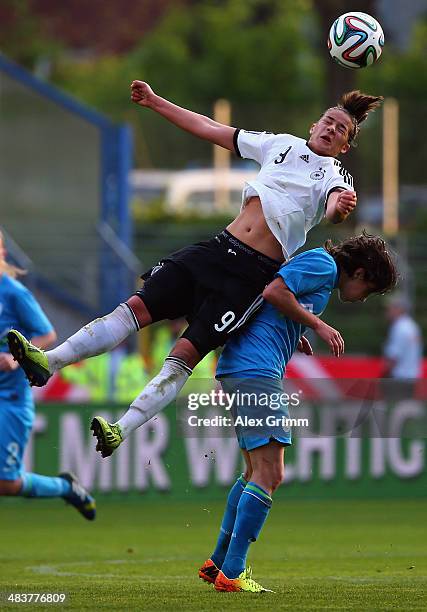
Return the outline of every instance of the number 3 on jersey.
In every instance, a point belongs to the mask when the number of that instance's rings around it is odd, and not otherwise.
[[[291,144],[284,152],[279,154],[279,155],[274,161],[275,164],[279,164],[283,163],[290,150],[292,149],[292,145]]]
[[[221,318],[221,320],[222,326],[221,326],[216,323],[215,323],[214,327],[217,332],[221,332],[225,330],[225,328],[229,326],[235,319],[235,313],[232,311],[227,311]]]

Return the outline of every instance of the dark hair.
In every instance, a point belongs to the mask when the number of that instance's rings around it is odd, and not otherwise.
[[[333,257],[339,268],[341,268],[351,277],[358,268],[363,268],[365,272],[365,279],[375,286],[374,292],[382,294],[386,293],[395,288],[398,278],[398,274],[394,260],[391,255],[384,240],[377,236],[369,235],[364,230],[361,235],[350,238],[336,245],[333,244],[332,240],[327,240],[324,246],[325,250]]]
[[[360,130],[360,124],[367,119],[369,113],[379,107],[384,99],[382,96],[372,96],[364,93],[359,90],[354,90],[343,94],[336,107],[346,112],[351,117],[353,124],[353,129],[349,136],[349,143],[351,143],[357,136]]]

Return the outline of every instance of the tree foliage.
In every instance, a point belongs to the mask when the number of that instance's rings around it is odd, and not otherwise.
[[[160,27],[149,35],[135,52],[132,59],[144,70],[146,76],[154,86],[183,101],[211,102],[220,97],[226,97],[233,102],[267,102],[294,103],[307,96],[317,96],[319,89],[319,64],[307,34],[315,29],[312,22],[311,3],[307,0],[225,0],[217,3],[211,0],[195,4],[191,11],[176,10],[167,15]]]
[[[413,30],[410,45],[407,51],[403,53],[387,43],[380,61],[372,69],[360,71],[358,75],[358,85],[365,90],[397,99],[400,107],[399,133],[400,137],[400,180],[402,184],[416,184],[425,183],[425,169],[427,165],[427,150],[425,146],[425,126],[427,122],[427,109],[425,101],[427,97],[427,73],[426,66],[427,44],[427,20],[418,22]],[[414,216],[413,210],[410,215]]]
[[[206,146],[172,130],[148,112],[132,109],[129,103],[129,83],[136,78],[148,81],[158,93],[180,104],[211,115],[213,102],[222,97],[229,99],[235,108],[263,109],[264,114],[269,107],[280,108],[282,124],[284,112],[291,118],[293,109],[313,105],[319,98],[322,82],[321,60],[315,52],[316,30],[310,0],[203,0],[192,5],[190,10],[184,10],[179,6],[167,13],[157,28],[142,38],[140,44],[126,57],[108,57],[76,64],[64,62],[57,66],[56,81],[89,103],[119,119],[128,119],[136,128],[138,161],[140,165],[159,165],[181,166],[188,153],[196,164],[211,156]],[[250,129],[275,129],[270,116],[270,123],[261,119],[262,125],[244,124]],[[161,159],[162,149],[168,151],[168,160]]]
[[[30,0],[3,0],[0,4],[0,51],[18,63],[31,70],[37,67],[37,64],[46,58],[52,59],[58,55],[64,47],[62,43],[47,35],[43,30],[42,21],[32,10]]]
[[[382,58],[372,69],[360,71],[359,82],[363,87],[380,89],[383,95],[396,97],[401,100],[410,100],[425,103],[427,95],[427,73],[426,66],[427,44],[427,20],[417,22],[413,30],[409,49],[403,53],[394,48],[392,44],[386,44]]]
[[[42,58],[48,58],[52,67],[51,80],[78,98],[119,121],[129,121],[135,128],[138,166],[182,167],[190,160],[194,163],[207,163],[211,156],[210,147],[173,129],[152,113],[139,110],[129,102],[129,84],[135,78],[147,80],[159,94],[199,112],[212,114],[212,102],[221,97],[230,99],[233,109],[233,123],[245,128],[290,131],[303,136],[308,125],[327,104],[333,103],[344,90],[357,86],[370,92],[397,97],[407,113],[402,119],[402,139],[414,149],[422,151],[421,131],[411,130],[410,117],[425,125],[424,101],[427,93],[427,72],[425,68],[427,25],[420,22],[414,32],[410,49],[404,53],[396,51],[387,39],[382,60],[372,68],[355,72],[339,68],[330,59],[326,47],[327,31],[335,16],[353,7],[350,0],[206,0],[171,2],[155,28],[144,33],[129,54],[79,55],[63,53],[65,43],[51,40],[44,31],[39,16],[32,13],[30,0],[4,0],[0,8],[2,51],[27,67],[34,68]],[[359,0],[358,10],[371,10],[375,0]],[[417,164],[411,166],[419,171],[427,161],[419,154]],[[366,154],[378,159],[377,148],[370,147]],[[421,110],[416,114],[410,109],[417,100]],[[374,126],[381,115],[377,114],[369,123]],[[369,172],[354,172],[369,178]],[[377,165],[371,165],[377,175]],[[9,26],[12,15],[14,27]]]

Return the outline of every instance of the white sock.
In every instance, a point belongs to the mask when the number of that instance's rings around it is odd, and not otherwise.
[[[130,433],[149,420],[175,399],[192,372],[182,359],[174,357],[167,357],[158,375],[149,382],[138,397],[133,401],[129,409],[121,418],[117,423],[120,427],[122,436],[124,438],[128,437]]]
[[[131,334],[139,329],[138,322],[131,308],[126,304],[120,304],[112,313],[94,320],[82,328],[60,345],[54,349],[46,352],[49,368],[51,374],[57,370],[86,358],[101,354],[110,350],[119,344]]]

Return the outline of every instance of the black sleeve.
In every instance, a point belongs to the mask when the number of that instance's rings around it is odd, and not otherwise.
[[[233,140],[234,148],[236,153],[239,158],[242,158],[238,145],[238,137],[240,131],[242,131],[238,128],[237,128],[234,133]]]

